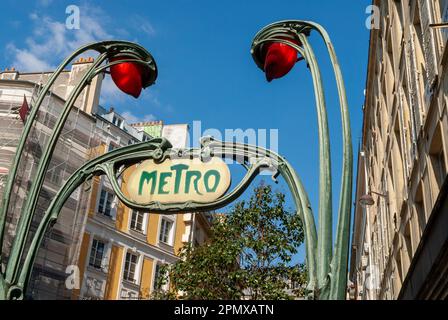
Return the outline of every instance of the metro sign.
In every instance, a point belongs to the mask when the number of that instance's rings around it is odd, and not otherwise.
[[[204,203],[213,202],[225,194],[230,186],[231,180],[230,172],[228,167],[221,158],[212,157],[209,161],[203,161],[197,158],[191,159],[168,159],[161,163],[158,163],[153,160],[147,160],[138,165],[130,175],[125,187],[128,192],[128,198],[133,201],[141,205],[147,204],[151,202],[159,202],[164,204],[181,203],[192,201]]]

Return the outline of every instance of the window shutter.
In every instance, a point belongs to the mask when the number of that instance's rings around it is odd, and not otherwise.
[[[412,26],[409,26],[410,30],[410,40],[405,47],[406,51],[406,55],[410,66],[407,71],[407,75],[409,92],[410,104],[410,108],[412,113],[413,127],[413,134],[414,138],[413,159],[416,155],[416,144],[418,135],[421,128],[421,110],[420,101],[418,95],[418,89],[417,85],[418,81],[416,57],[415,46],[414,40],[415,34]]]
[[[111,209],[110,213],[111,217],[112,220],[116,221],[117,217],[117,213],[119,216],[120,214],[122,215],[124,210],[121,208],[118,198],[115,194],[111,193],[112,197]]]
[[[436,48],[435,44],[433,31],[429,24],[434,23],[434,17],[432,4],[432,0],[419,0],[420,10],[420,16],[422,31],[422,35],[423,43],[422,43],[425,59],[426,64],[425,85],[425,100],[426,106],[428,109],[433,88],[436,83],[438,71],[437,70]]]

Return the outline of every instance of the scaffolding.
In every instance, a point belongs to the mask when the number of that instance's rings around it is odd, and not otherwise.
[[[82,233],[85,227],[88,195],[80,187],[66,203],[54,228],[47,232],[38,253],[31,278],[27,297],[33,299],[71,299],[72,292],[65,287],[65,281],[68,275],[65,273],[67,266],[77,264]],[[54,196],[70,175],[86,161],[99,140],[94,136],[97,130],[95,120],[75,107],[71,112],[58,141],[45,177],[43,188],[39,198],[36,213],[31,225],[31,236],[26,241],[30,242],[42,218],[46,208]],[[3,252],[6,262],[15,233],[21,210],[42,153],[42,149],[46,146],[51,132],[62,111],[62,106],[65,101],[54,95],[50,91],[42,103],[24,150],[14,185],[9,213],[7,218],[6,233]],[[25,94],[31,109],[35,104],[42,86],[43,73],[34,86],[27,89],[8,87],[0,94],[0,167],[9,168],[23,129],[23,123],[20,117],[19,112]],[[3,192],[1,184],[7,180],[7,174],[0,174],[0,196]]]

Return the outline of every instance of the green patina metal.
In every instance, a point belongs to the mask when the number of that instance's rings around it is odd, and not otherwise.
[[[0,282],[4,290],[0,294],[0,298],[21,298],[23,294],[23,288],[15,286],[20,268],[20,262],[23,254],[31,223],[37,204],[38,197],[40,193],[48,166],[59,136],[74,104],[80,94],[93,78],[113,65],[125,62],[133,62],[145,65],[150,69],[149,75],[143,79],[143,87],[147,87],[153,84],[157,76],[157,67],[151,54],[142,47],[134,43],[125,41],[104,41],[83,46],[77,50],[65,60],[61,64],[51,76],[46,84],[40,92],[37,101],[32,107],[26,123],[13,160],[4,193],[0,210],[0,247],[2,247],[5,225],[13,184],[17,174],[17,169],[28,137],[39,110],[40,106],[57,78],[66,67],[79,55],[89,50],[96,50],[100,54],[70,94],[63,108],[61,115],[56,124],[40,159],[35,177],[31,184],[31,188],[25,201],[19,220],[16,233],[11,250],[6,269],[2,274]],[[105,60],[109,57],[124,58],[104,65]]]
[[[351,134],[347,99],[342,74],[333,45],[327,32],[322,26],[313,22],[294,20],[275,22],[267,26],[260,31],[253,40],[251,52],[255,62],[262,70],[264,67],[262,49],[262,45],[273,41],[283,43],[296,49],[308,64],[313,80],[316,97],[319,137],[320,171],[319,196],[319,228],[317,246],[317,251],[307,252],[307,259],[312,255],[317,255],[317,270],[311,270],[313,276],[317,277],[316,298],[321,299],[345,299],[347,278],[348,253],[349,249],[349,233],[351,209],[353,161],[352,141]],[[336,239],[333,251],[332,234],[332,200],[330,146],[325,99],[319,67],[311,45],[307,39],[313,30],[319,32],[327,47],[333,67],[340,101],[343,135],[343,153],[342,176]],[[284,39],[289,39],[285,35],[292,36],[300,42],[301,46]]]
[[[285,43],[295,48],[309,64],[315,89],[318,120],[320,165],[319,218],[319,234],[317,231],[309,199],[301,181],[294,169],[283,157],[269,150],[250,145],[217,141],[210,137],[201,138],[201,149],[174,150],[167,139],[160,138],[114,150],[86,163],[73,174],[59,191],[47,209],[32,239],[26,255],[24,249],[49,161],[62,128],[73,105],[80,93],[93,78],[113,65],[124,62],[144,63],[151,71],[150,76],[145,80],[144,87],[153,84],[157,76],[157,69],[153,58],[145,49],[133,43],[121,41],[109,41],[91,44],[78,49],[60,65],[41,92],[28,118],[10,172],[0,210],[0,245],[3,238],[6,215],[9,207],[11,191],[25,143],[42,102],[60,73],[75,57],[87,50],[99,51],[98,57],[68,98],[39,163],[36,175],[22,211],[9,259],[5,269],[0,271],[0,299],[23,299],[37,252],[46,230],[55,223],[64,204],[73,192],[86,181],[96,176],[106,175],[119,200],[132,209],[155,213],[171,214],[214,210],[224,207],[237,199],[244,192],[259,173],[266,170],[271,171],[274,180],[281,175],[291,191],[297,211],[304,224],[308,276],[307,295],[308,299],[343,299],[345,295],[349,233],[352,180],[352,149],[347,101],[342,76],[333,47],[325,30],[315,23],[300,21],[282,21],[268,26],[258,33],[252,45],[252,54],[257,65],[264,68],[260,50],[263,43],[274,41]],[[129,167],[150,159],[159,164],[168,159],[208,159],[212,157],[235,160],[247,170],[243,179],[230,191],[213,201],[205,202],[190,201],[177,203],[164,203],[156,201],[145,203],[138,203],[124,196],[118,177]],[[336,241],[332,251],[332,211],[330,145],[325,100],[319,68],[312,48],[307,39],[312,30],[317,30],[323,38],[328,48],[333,65],[340,98],[344,139],[342,184]],[[190,185],[199,193],[198,184],[202,178],[206,192],[212,192],[220,183],[219,171],[210,170],[202,175],[200,171],[188,170],[188,166],[179,165],[171,167],[172,172],[143,172],[140,178],[140,194],[144,185],[151,183],[150,192],[166,193],[167,184],[174,181],[174,193],[179,192],[180,176],[185,172],[185,190],[188,194]],[[300,40],[301,47],[284,39],[284,34],[293,35]],[[105,60],[111,56],[123,56],[122,60],[104,64]],[[212,176],[214,185],[207,183]]]
[[[190,191],[190,187],[193,182],[194,190],[195,194],[203,195],[199,190],[198,184],[201,180],[202,176],[201,172],[193,170],[188,172],[188,165],[177,165],[171,167],[172,172],[159,172],[156,170],[149,172],[144,170],[141,174],[139,182],[139,195],[143,194],[144,185],[148,185],[150,189],[149,193],[153,196],[156,192],[156,185],[158,184],[157,192],[160,194],[170,194],[170,192],[165,190],[164,186],[168,184],[167,179],[173,177],[173,171],[174,173],[174,194],[179,194],[180,190],[180,184],[182,176],[182,171],[186,170],[185,179],[184,192],[188,194]],[[221,177],[220,173],[216,170],[209,170],[204,174],[202,182],[207,192],[211,193],[215,192],[219,184]],[[214,176],[213,184],[210,183],[210,177]]]

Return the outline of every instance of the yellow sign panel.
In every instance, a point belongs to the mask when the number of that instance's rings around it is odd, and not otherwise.
[[[168,159],[161,163],[157,163],[152,160],[148,160],[143,162],[132,172],[126,185],[130,199],[139,204],[146,204],[153,201],[166,204],[175,203],[184,203],[190,201],[202,202],[203,203],[212,202],[224,195],[230,186],[231,181],[230,172],[228,167],[221,158],[214,157],[209,160],[204,162],[199,159]]]

